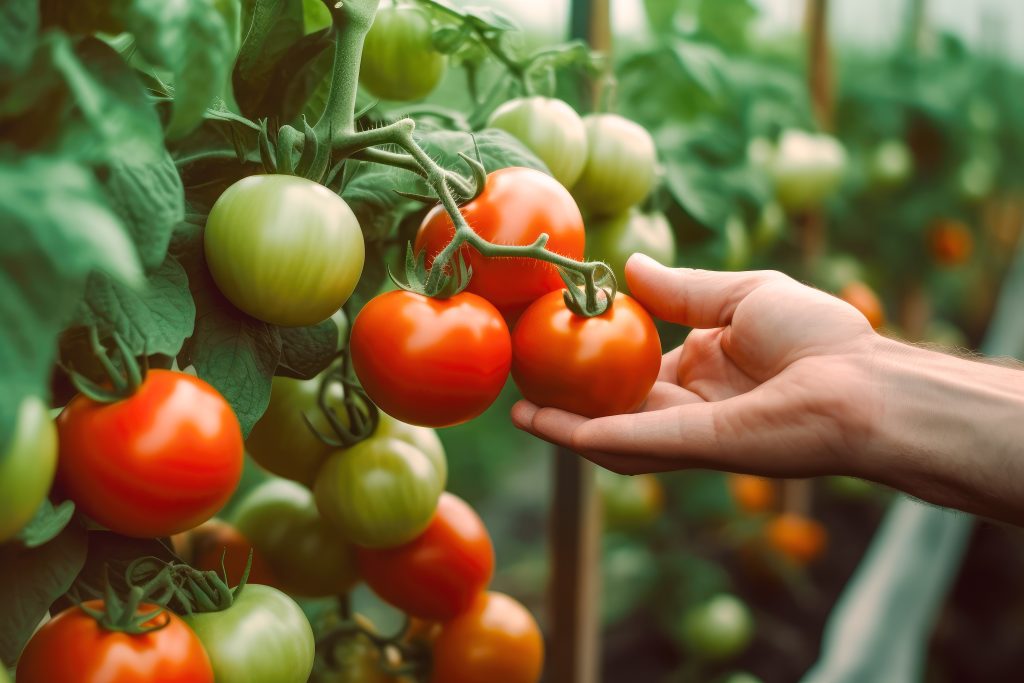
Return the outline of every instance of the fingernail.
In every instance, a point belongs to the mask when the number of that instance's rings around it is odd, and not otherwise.
[[[532,425],[533,418],[538,409],[534,404],[524,400],[520,400],[511,408],[511,419],[514,426],[519,429],[526,430]]]

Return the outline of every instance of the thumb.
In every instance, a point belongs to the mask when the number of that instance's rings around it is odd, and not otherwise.
[[[697,328],[714,328],[728,325],[739,302],[756,288],[771,281],[784,278],[783,274],[773,271],[723,272],[665,267],[646,255],[638,253],[630,257],[625,268],[627,282],[631,293],[652,314],[666,321]]]

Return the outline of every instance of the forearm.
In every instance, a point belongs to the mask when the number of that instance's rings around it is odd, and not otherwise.
[[[956,357],[882,339],[876,348],[872,370],[879,388],[875,400],[879,401],[878,422],[863,456],[864,476],[905,491],[926,501],[1020,524],[1024,522],[1024,369]]]

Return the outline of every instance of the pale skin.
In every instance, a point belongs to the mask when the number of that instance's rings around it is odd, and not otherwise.
[[[681,346],[663,355],[660,375],[644,406],[637,413],[593,419],[520,401],[511,410],[514,425],[575,452],[605,468],[624,474],[703,468],[793,478],[839,474],[860,477],[894,487],[929,502],[1019,524],[1024,523],[1024,371],[1019,364],[987,362],[958,357],[894,341],[876,333],[856,308],[777,272],[724,273],[663,267],[643,255],[634,255],[625,268],[630,291],[655,317],[694,328]]]

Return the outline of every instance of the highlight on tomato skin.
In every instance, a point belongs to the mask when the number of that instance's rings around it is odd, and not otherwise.
[[[505,383],[511,363],[511,341],[507,325],[498,310],[485,299],[468,291],[445,299],[430,298],[413,292],[398,290],[379,295],[365,305],[353,323],[350,344],[353,368],[369,398],[385,413],[407,424],[436,428],[460,424],[479,416],[495,401]]]
[[[658,332],[651,317],[635,299],[620,292],[611,306],[602,315],[586,318],[568,310],[561,292],[552,292],[539,299],[525,311],[518,321],[512,335],[512,377],[524,398],[540,406],[558,408],[591,418],[633,412],[643,404],[655,382],[661,367],[662,349]]]
[[[542,234],[548,234],[547,250],[581,261],[584,255],[585,233],[583,217],[572,195],[556,180],[543,172],[523,167],[510,167],[489,173],[483,193],[460,209],[469,226],[490,243],[512,245],[530,245]],[[563,289],[564,283],[553,265],[527,258],[487,258],[464,244],[462,252],[473,273],[467,291],[479,295],[491,303],[508,319],[513,319],[538,298],[548,292]],[[416,237],[413,251],[426,254],[426,266],[432,265],[434,257],[451,241],[455,229],[450,217],[439,205],[425,216]]]

